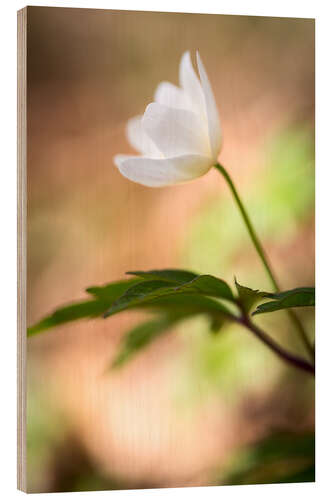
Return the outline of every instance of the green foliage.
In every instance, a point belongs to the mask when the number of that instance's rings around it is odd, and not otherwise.
[[[122,365],[131,357],[140,350],[145,347],[150,343],[158,336],[169,329],[186,316],[187,315],[176,315],[174,316],[162,316],[156,319],[142,323],[135,327],[125,334],[118,354],[112,364],[112,368],[116,368]]]
[[[279,293],[273,294],[265,294],[264,296],[274,299],[274,300],[270,302],[266,302],[258,306],[256,310],[253,313],[253,315],[270,312],[293,307],[315,306],[315,289],[311,287],[304,287],[302,288],[298,288]]]
[[[103,301],[95,300],[90,300],[66,306],[58,309],[50,315],[44,318],[39,322],[29,328],[28,329],[28,336],[34,335],[43,331],[66,323],[85,318],[90,318],[102,315],[108,306]]]
[[[99,299],[108,301],[109,303],[116,300],[119,296],[123,294],[129,287],[141,281],[140,279],[130,279],[126,280],[123,280],[115,282],[99,287],[90,287],[86,289],[88,293]]]
[[[217,319],[226,318],[230,318],[229,313],[223,304],[211,298],[201,295],[190,294],[182,293],[183,294],[161,296],[149,302],[141,304],[140,307],[150,310],[179,312],[198,313],[207,313],[213,318]],[[224,316],[227,311],[228,315]]]
[[[99,287],[91,287],[87,289],[88,294],[93,295],[94,299],[66,305],[58,309],[28,329],[28,337],[49,329],[73,321],[86,318],[91,318],[103,315],[107,316],[131,308],[143,308],[176,314],[208,314],[212,319],[221,323],[230,313],[224,305],[207,297],[214,296],[225,299],[233,300],[232,292],[229,287],[224,281],[212,276],[199,275],[187,271],[169,270],[162,271],[135,272],[142,277],[119,281]],[[159,276],[164,279],[157,279]]]
[[[229,471],[221,481],[224,484],[236,485],[247,484],[282,483],[297,482],[313,482],[315,479],[315,437],[313,433],[298,434],[288,433],[277,433],[267,437],[237,453],[233,460],[229,465]]]
[[[146,305],[160,310],[164,313],[155,319],[140,324],[125,334],[120,350],[112,365],[113,368],[119,367],[141,349],[145,347],[156,338],[182,320],[203,313],[209,314],[211,320],[210,327],[212,332],[215,333],[220,330],[228,316],[224,314],[225,310],[223,305],[204,296],[201,296],[181,294],[176,296],[172,295],[159,297]],[[147,277],[153,274],[148,272],[143,274]],[[150,289],[150,281],[147,281],[148,289]],[[157,289],[164,291],[163,287]],[[185,274],[182,275],[184,280]],[[155,283],[159,283],[158,279]],[[157,273],[161,276],[160,272]]]
[[[170,269],[166,269],[162,270],[140,271],[130,271],[125,274],[134,275],[144,279],[161,279],[164,281],[174,282],[175,283],[182,284],[190,281],[199,276],[197,274],[186,270]]]
[[[230,288],[226,282],[220,279],[210,275],[201,275],[189,282],[182,285],[181,290],[183,291],[197,293],[218,298],[223,299],[234,302],[234,298],[232,292]]]
[[[268,297],[266,292],[261,292],[239,284],[235,278],[235,283],[238,293],[238,298],[243,308],[246,312],[249,312],[254,304],[264,297]]]
[[[88,288],[87,292],[93,295],[95,299],[67,305],[60,308],[48,316],[44,318],[39,322],[28,329],[28,336],[34,335],[48,329],[73,321],[86,318],[92,318],[100,316],[106,311],[110,304],[112,302],[118,298],[121,294],[138,280],[134,279],[129,280],[124,280],[112,283],[103,287],[96,287]]]
[[[170,281],[162,281],[157,279],[151,280],[144,280],[127,289],[123,295],[117,300],[113,304],[104,315],[106,317],[126,309],[135,307],[144,303],[153,301],[155,299],[170,295],[192,294],[216,297],[224,300],[234,301],[233,295],[231,289],[224,281],[209,275],[200,275],[189,281],[185,281],[181,284],[178,283],[177,286],[171,285]],[[229,311],[224,307],[224,314],[229,314]]]
[[[289,307],[297,307],[307,305],[314,305],[314,288],[300,288],[276,294],[264,292],[241,285],[235,280],[238,296],[234,296],[232,290],[224,280],[211,275],[200,275],[186,270],[168,269],[165,270],[138,271],[127,273],[136,276],[127,280],[122,280],[99,287],[91,287],[86,290],[94,298],[87,300],[67,305],[58,309],[28,329],[28,336],[34,335],[50,328],[81,319],[100,316],[107,317],[126,310],[141,309],[158,313],[157,317],[136,327],[126,334],[119,354],[114,362],[114,366],[120,366],[130,357],[179,321],[199,314],[208,316],[211,332],[219,332],[226,322],[238,322],[240,317],[248,314],[254,303],[267,298],[273,299],[260,305],[253,314],[272,311]],[[224,303],[227,302],[238,312],[232,312]]]

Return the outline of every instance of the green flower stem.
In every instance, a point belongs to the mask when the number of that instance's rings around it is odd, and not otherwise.
[[[274,288],[276,292],[280,292],[281,290],[276,278],[268,261],[268,259],[262,246],[257,236],[252,224],[231,178],[225,168],[221,164],[217,163],[215,167],[222,175],[230,188],[233,196],[238,207],[251,239],[258,254],[264,266]],[[311,358],[314,359],[314,350],[307,336],[302,324],[296,314],[290,309],[288,313],[295,326],[297,327],[300,337]]]

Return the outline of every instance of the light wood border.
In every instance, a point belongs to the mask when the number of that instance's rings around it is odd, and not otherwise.
[[[27,191],[27,95],[27,7],[17,12],[17,113],[17,176],[18,180],[17,189],[17,225],[18,233],[17,256],[17,271],[18,279],[17,298],[18,302],[17,313],[17,383],[18,387],[17,402],[17,488],[27,492],[26,477],[26,363],[26,278],[27,274],[26,265],[26,243]]]

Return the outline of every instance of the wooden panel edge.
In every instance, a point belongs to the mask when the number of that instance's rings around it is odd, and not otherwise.
[[[26,266],[26,220],[27,212],[26,208],[27,200],[27,106],[27,9],[26,7],[17,12],[17,232],[17,308],[17,485],[18,489],[27,492],[26,469],[26,365]]]

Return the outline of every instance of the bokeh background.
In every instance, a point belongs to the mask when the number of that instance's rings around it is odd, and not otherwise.
[[[220,157],[240,191],[284,289],[314,284],[314,20],[300,19],[28,7],[28,325],[60,305],[85,297],[85,287],[123,278],[126,270],[180,267],[217,275],[232,283],[234,276],[245,286],[271,290],[222,177],[214,169],[204,177],[186,185],[160,189],[145,188],[122,178],[112,161],[115,154],[132,152],[124,134],[127,119],[143,112],[160,80],[178,81],[178,66],[183,51],[199,49],[215,93],[223,128],[224,145]],[[285,366],[246,331],[233,326],[212,337],[204,319],[195,319],[158,339],[119,370],[105,374],[105,369],[115,355],[122,335],[143,316],[136,313],[125,313],[107,320],[98,319],[73,323],[31,338],[28,343],[28,490],[34,492],[155,487],[305,480],[309,477],[298,473],[308,466],[313,447],[314,409],[314,383],[307,375]],[[284,312],[258,317],[258,323],[289,348],[302,354],[302,347]],[[314,335],[314,311],[298,310],[309,334]]]

